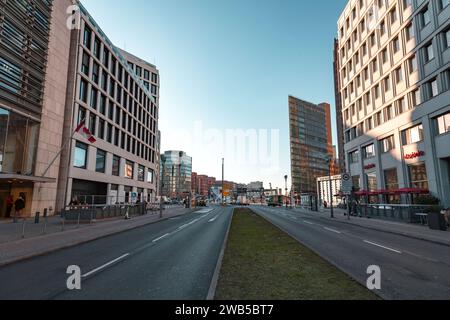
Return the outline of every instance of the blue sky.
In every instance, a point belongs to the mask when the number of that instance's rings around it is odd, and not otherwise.
[[[332,66],[332,52],[337,20],[347,1],[343,0],[309,1],[297,0],[150,0],[82,0],[85,6],[114,44],[156,65],[161,73],[160,125],[162,133],[162,149],[186,150],[193,158],[193,170],[221,178],[221,157],[227,157],[226,179],[238,182],[264,181],[267,187],[270,181],[273,186],[284,187],[284,174],[290,174],[288,108],[288,94],[316,103],[329,102],[334,107],[334,90]],[[211,145],[199,143],[195,138],[186,138],[201,126],[205,134],[213,132],[224,133],[226,129],[279,129],[279,162],[269,168],[253,163],[234,161],[226,151],[216,150]]]

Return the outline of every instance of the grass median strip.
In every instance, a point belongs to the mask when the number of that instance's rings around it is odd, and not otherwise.
[[[236,209],[232,223],[221,270],[215,298],[219,300],[333,300],[351,299],[360,300],[378,299],[376,295],[324,260],[312,251],[302,245],[285,233],[248,209]]]

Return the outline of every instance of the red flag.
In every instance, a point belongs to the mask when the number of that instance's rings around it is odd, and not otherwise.
[[[85,126],[85,122],[81,122],[76,129],[75,132],[80,134],[86,138],[91,144],[94,144],[96,141],[95,137],[92,134],[89,129]]]

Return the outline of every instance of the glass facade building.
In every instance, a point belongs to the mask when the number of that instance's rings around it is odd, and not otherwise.
[[[330,166],[327,161],[328,158],[333,156],[332,150],[330,112],[330,106],[326,104],[317,105],[289,96],[290,137],[291,159],[291,172],[292,176],[293,190],[297,195],[306,194],[316,194],[317,190],[317,178],[328,175]]]
[[[162,184],[162,195],[174,199],[183,199],[191,194],[192,176],[192,158],[182,151],[166,151],[161,157],[161,170]]]

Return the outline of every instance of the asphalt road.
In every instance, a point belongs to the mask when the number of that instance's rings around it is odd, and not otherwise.
[[[382,287],[378,294],[385,299],[427,299],[450,300],[450,248],[446,246],[367,229],[357,226],[344,224],[305,213],[279,208],[259,207],[255,206],[251,208],[260,215],[289,234],[297,240],[311,249],[365,286],[368,279],[367,268],[372,265],[378,265],[381,269],[381,283]]]
[[[232,214],[232,208],[210,207],[194,213],[153,224],[36,258],[0,268],[0,300],[23,299],[51,299],[55,300],[76,299],[108,300],[112,299],[155,300],[189,300],[206,299]],[[82,277],[81,290],[68,291],[66,284],[67,278],[66,269],[71,265],[78,265],[81,269]]]

